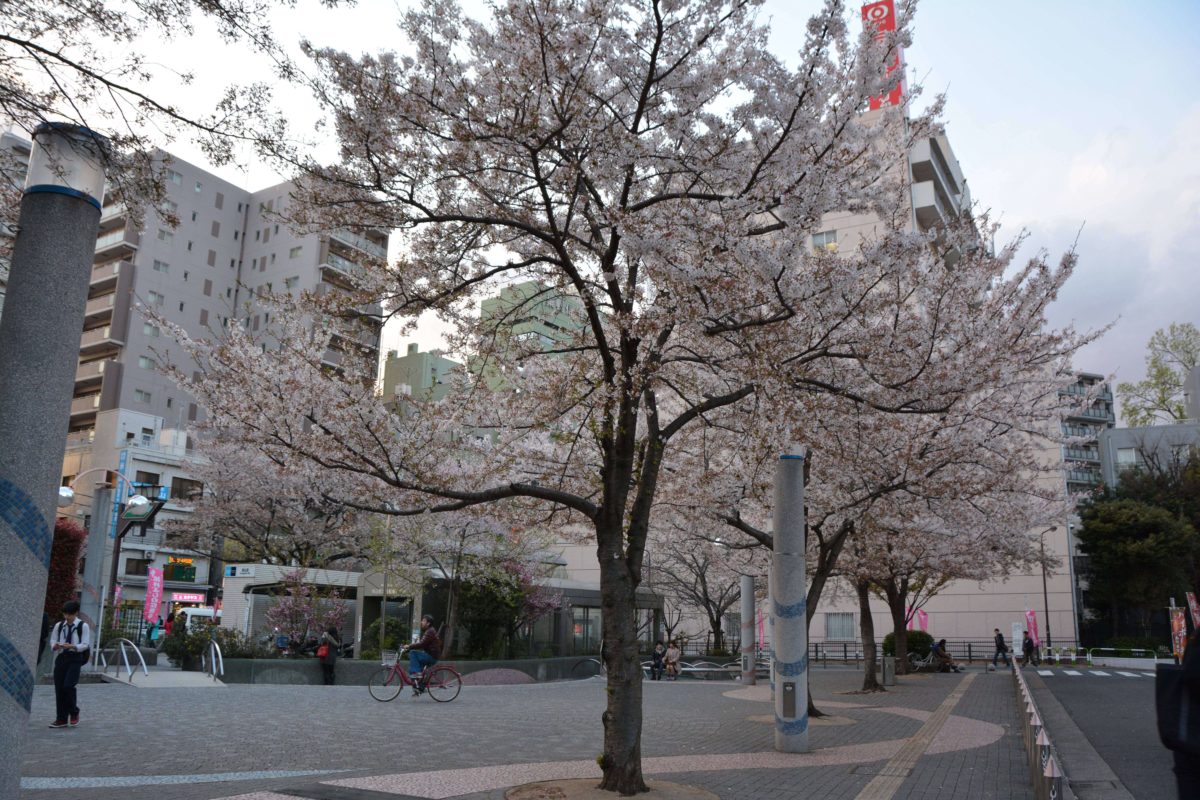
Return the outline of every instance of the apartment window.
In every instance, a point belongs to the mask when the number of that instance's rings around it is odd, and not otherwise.
[[[292,259],[298,258],[301,255],[303,247],[302,246],[298,246],[290,249],[289,254],[289,258]]]
[[[231,259],[230,262],[230,268],[232,269],[236,267],[236,259]]]
[[[255,239],[256,241],[260,241],[261,237],[261,231],[256,230],[255,233]]]
[[[148,300],[151,305],[156,305],[161,306],[164,301],[164,295],[158,292],[152,290],[148,292]]]
[[[223,193],[217,192],[215,196],[215,208],[219,210],[223,209],[224,197]]]
[[[192,241],[188,241],[186,247],[187,251],[192,251],[193,247],[193,243]]]
[[[269,323],[269,312],[265,312],[263,316],[264,325]]]
[[[152,264],[152,270],[162,273],[169,273],[169,263],[159,260],[154,260]]]
[[[187,282],[189,277],[189,272],[185,270],[183,273],[183,278],[184,282]]]
[[[155,486],[159,485],[160,477],[160,473],[154,473],[138,470],[135,475],[135,482]],[[151,428],[149,433],[153,434],[153,430]]]
[[[191,214],[190,218],[191,222],[196,222],[198,217],[198,212],[194,210]]]
[[[220,233],[220,222],[214,220],[211,225],[211,235],[214,237],[219,237]]]
[[[173,241],[173,234],[171,231],[164,229],[158,229],[157,235],[157,239],[160,241],[169,243]]]
[[[152,402],[152,393],[140,389],[136,389],[134,393],[135,401],[145,404],[148,404]]]
[[[299,280],[299,276],[291,276],[293,277],[286,278],[284,282],[286,290],[290,290],[294,289],[298,286]]]
[[[270,263],[273,265],[276,261],[276,254],[271,252],[270,257]]]
[[[154,365],[151,357],[145,356],[138,356],[138,366],[143,369],[152,369]]]
[[[173,407],[173,399],[172,397],[168,397],[166,401],[166,407],[169,409]]]
[[[195,184],[195,193],[201,193],[203,189],[203,184],[198,180]]]
[[[1136,467],[1137,463],[1137,453],[1136,448],[1117,448],[1117,465],[1119,469],[1126,469]]]
[[[269,228],[264,228],[262,242],[265,243],[269,242],[271,232]]]
[[[161,209],[169,213],[175,213],[178,209],[178,204],[169,199],[164,199],[161,205]]]
[[[201,309],[199,317],[199,325],[207,325],[208,321],[208,309]]]
[[[188,413],[187,417],[188,421],[196,421],[198,416],[198,408],[196,403],[189,403]]]
[[[232,297],[232,287],[227,287],[226,292],[227,299]]]
[[[171,480],[170,497],[172,499],[192,500],[197,499],[202,495],[203,489],[203,483],[195,480],[176,477]]]
[[[151,565],[151,561],[147,559],[127,558],[125,561],[125,567],[124,574],[127,576],[148,576],[148,569]]]
[[[179,172],[169,169],[167,171],[167,178],[169,182],[178,185],[182,185],[182,176]]]
[[[237,205],[237,212],[241,213],[243,209],[243,205],[240,201]]]
[[[213,285],[211,279],[205,279],[203,286],[203,294],[206,296],[212,296],[212,291]]]
[[[151,323],[147,322],[143,324],[143,335],[153,338],[158,338],[160,334],[159,328]]]
[[[154,440],[154,434],[155,432],[153,428],[147,428],[143,427],[141,430],[141,441],[144,446],[151,446]]]
[[[825,616],[826,634],[826,640],[853,640],[857,638],[855,629],[854,614],[850,612],[826,612]]]
[[[278,235],[279,231],[279,225],[275,223],[274,227],[274,231],[273,229],[274,234]]]
[[[265,286],[266,286],[266,293],[269,294],[273,293],[273,283],[271,282],[267,282]]]
[[[259,331],[259,324],[260,320],[259,315],[255,315],[253,318],[252,331]]]
[[[833,252],[837,252],[837,234],[836,230],[830,230],[817,233],[813,235],[813,250],[818,253],[824,251]]]
[[[185,307],[185,303],[180,301],[179,305],[179,309],[177,309],[181,312],[183,312]]]
[[[239,238],[239,231],[235,229],[233,238],[236,242]]]

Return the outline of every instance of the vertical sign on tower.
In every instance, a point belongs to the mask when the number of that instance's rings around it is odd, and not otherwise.
[[[894,0],[881,0],[881,2],[869,3],[861,8],[865,28],[873,32],[877,41],[883,39],[886,34],[896,30],[896,21]],[[870,110],[878,110],[885,104],[896,106],[901,104],[904,93],[904,83],[902,49],[897,46],[892,55],[892,59],[887,66],[887,72],[889,76],[897,69],[901,69],[900,80],[888,95],[870,98],[869,104]]]
[[[163,592],[163,572],[162,568],[148,567],[146,594],[143,615],[146,622],[153,622],[157,620]]]
[[[121,504],[121,492],[123,488],[121,478],[114,479],[113,492],[113,506],[109,534],[109,538],[112,539],[116,537],[118,526],[118,521]],[[122,449],[119,456],[117,475],[124,476],[128,460],[128,449]]]

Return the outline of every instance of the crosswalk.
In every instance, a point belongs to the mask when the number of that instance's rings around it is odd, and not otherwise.
[[[1143,677],[1154,678],[1155,672],[1140,671],[1136,672],[1119,670],[1107,671],[1096,669],[1082,671],[1070,669],[1053,670],[1049,669],[1038,669],[1037,674],[1046,677],[1058,675],[1073,677],[1093,676],[1098,677],[1116,677],[1139,678]]]

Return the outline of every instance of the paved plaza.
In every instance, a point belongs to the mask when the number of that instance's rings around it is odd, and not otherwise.
[[[82,723],[77,729],[47,729],[53,710],[52,687],[37,687],[23,769],[24,797],[36,800],[152,798],[274,800],[296,797],[348,800],[458,797],[467,800],[497,800],[508,787],[544,779],[586,778],[599,773],[594,760],[601,751],[605,683],[595,679],[542,684],[465,687],[457,700],[447,705],[405,695],[390,703],[377,703],[362,686],[233,685],[222,688],[139,689],[121,685],[81,685]],[[812,722],[808,755],[775,754],[769,687],[710,681],[646,682],[643,747],[647,777],[698,787],[722,798],[834,797],[838,798],[1031,798],[1016,716],[1012,677],[1003,672],[908,676],[884,694],[855,694],[861,678],[856,670],[814,670],[814,697],[830,718]]]

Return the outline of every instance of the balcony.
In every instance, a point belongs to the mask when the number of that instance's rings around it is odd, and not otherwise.
[[[1064,450],[1064,459],[1071,461],[1084,461],[1099,464],[1101,460],[1099,450],[1094,448],[1066,447]]]
[[[72,399],[70,414],[73,423],[78,417],[90,416],[95,415],[99,409],[101,396],[99,392]]]
[[[101,230],[112,227],[117,222],[124,219],[127,214],[128,210],[123,201],[106,205],[102,208],[102,212],[99,224]]]
[[[344,230],[340,230],[329,233],[331,240],[361,251],[378,260],[386,260],[387,254],[386,245],[378,243],[366,237]]]
[[[123,346],[123,342],[112,337],[111,326],[107,326],[84,331],[81,337],[80,350],[81,354],[94,354],[109,350],[115,350]]]
[[[111,320],[116,298],[115,291],[110,293],[89,299],[85,306],[85,325],[94,325]]]
[[[76,390],[80,389],[93,384],[100,384],[106,367],[113,359],[102,359],[100,360],[78,364],[75,380],[75,386]]]
[[[140,234],[127,227],[123,227],[112,232],[101,235],[97,238],[95,250],[95,261],[109,261],[120,258],[131,259],[138,249],[140,242]]]
[[[92,291],[104,290],[114,287],[123,268],[128,262],[120,260],[107,261],[97,265],[93,268],[89,287]]]
[[[330,252],[326,256],[321,266],[323,279],[334,284],[349,287],[354,287],[364,275],[365,271],[362,266],[350,260]]]
[[[926,181],[913,184],[912,190],[913,205],[919,228],[924,231],[941,227],[955,215],[953,211],[937,189],[934,181]]]

